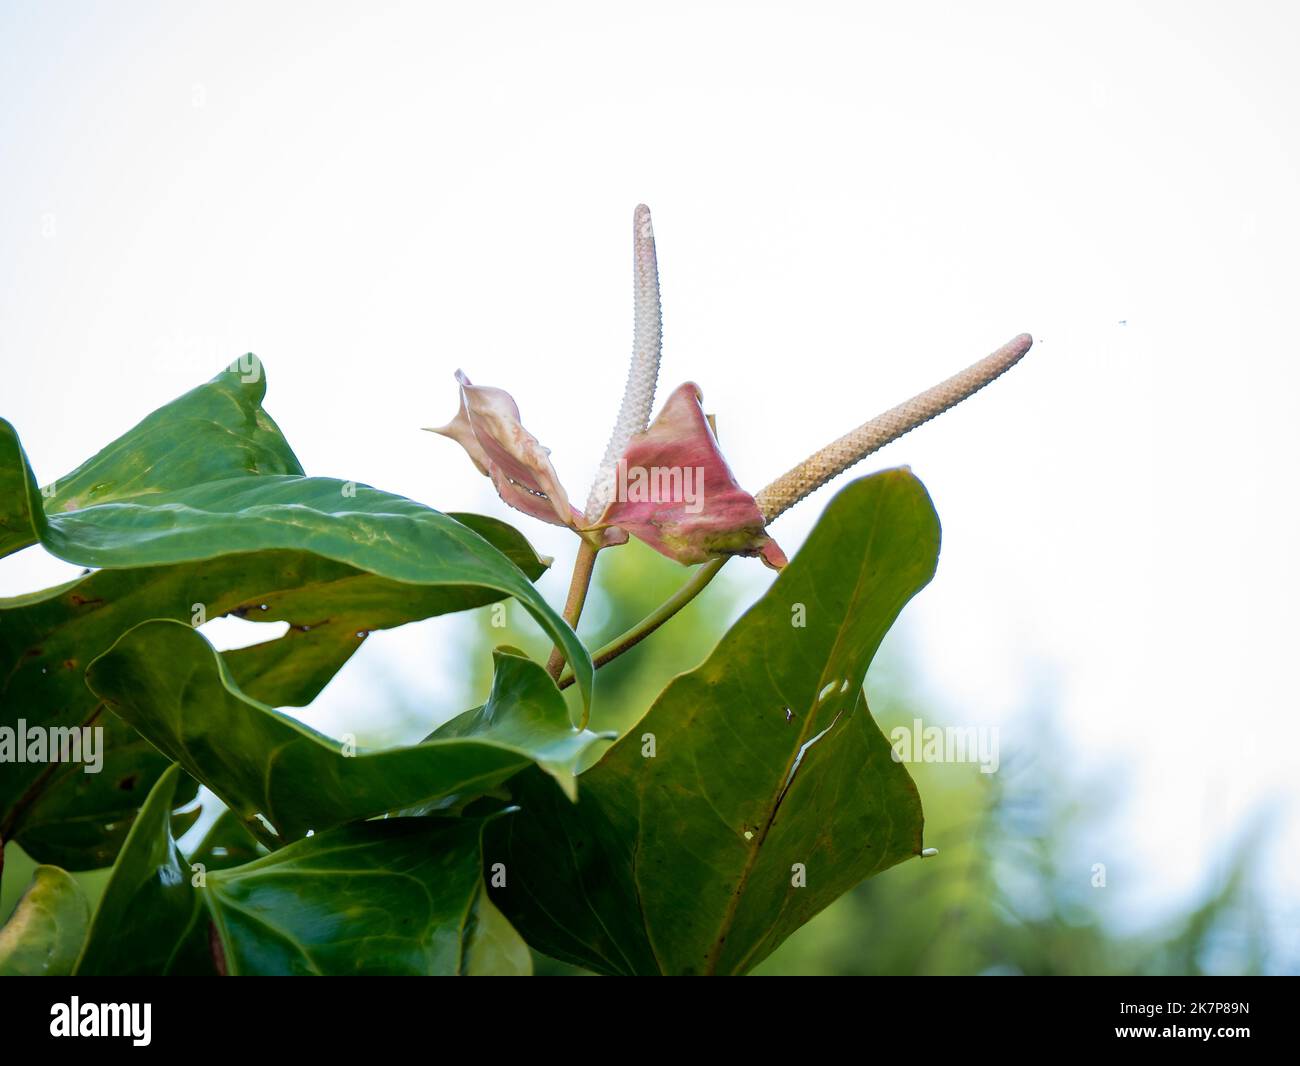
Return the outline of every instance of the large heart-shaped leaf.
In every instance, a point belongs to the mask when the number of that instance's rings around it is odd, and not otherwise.
[[[360,753],[243,694],[223,661],[202,636],[184,624],[156,619],[131,629],[86,670],[87,684],[102,700],[168,758],[174,759],[245,820],[261,814],[286,841],[347,822],[454,795],[472,795],[493,789],[534,762],[572,794],[575,766],[598,735],[571,727],[566,705],[554,682],[539,665],[515,652],[497,650],[493,688],[485,707],[455,721],[450,731],[414,746]]]
[[[56,556],[90,567],[135,567],[209,559],[228,554],[268,550],[303,550],[392,580],[415,585],[474,585],[517,597],[566,654],[589,698],[590,664],[578,639],[518,570],[466,526],[419,503],[348,481],[306,477],[274,422],[260,406],[266,383],[259,363],[252,368],[236,366],[157,411],[71,473],[39,491],[13,427],[0,420],[0,554],[39,542]]]
[[[4,927],[0,929],[0,976],[62,976],[70,973],[86,934],[90,916],[89,905],[79,885],[65,870],[49,865],[38,865],[34,871],[32,880]]]
[[[481,871],[482,820],[459,818],[402,818],[356,823],[305,839],[265,857],[231,869],[207,870],[190,865],[172,838],[167,823],[179,770],[171,769],[160,778],[132,828],[94,917],[75,972],[82,975],[190,974],[390,974],[439,975],[529,972],[528,948],[487,898]]]
[[[901,609],[934,575],[939,545],[939,523],[924,487],[905,469],[857,480],[835,496],[798,555],[764,596],[732,627],[703,665],[671,682],[642,720],[581,777],[579,803],[569,805],[539,774],[523,774],[512,787],[523,812],[489,832],[488,862],[504,861],[510,872],[508,887],[493,896],[533,946],[555,957],[605,973],[741,974],[757,964],[794,930],[860,880],[921,852],[922,812],[914,784],[868,713],[862,686],[869,662]]]
[[[96,713],[96,700],[83,681],[84,664],[107,649],[122,631],[146,618],[160,615],[190,621],[199,605],[207,612],[289,622],[291,629],[279,639],[225,653],[226,660],[242,689],[261,701],[278,706],[307,704],[372,631],[451,610],[475,606],[500,594],[470,586],[407,587],[306,553],[264,552],[197,563],[119,571],[99,571],[55,589],[0,602],[0,697],[30,725],[88,724],[103,730],[101,771],[85,774],[82,765],[14,764],[0,782],[0,829],[37,858],[79,869],[110,865],[140,801],[169,761],[116,717]],[[476,516],[459,516],[473,523],[537,574],[544,566],[513,528]]]
[[[75,471],[40,491],[11,426],[0,423],[0,556],[38,541],[57,555],[86,565],[113,567],[45,592],[0,602],[0,726],[102,727],[106,762],[100,774],[82,774],[82,766],[17,764],[0,784],[0,835],[21,841],[35,857],[80,869],[110,862],[143,795],[166,762],[120,723],[101,715],[80,681],[84,666],[127,628],[146,618],[192,619],[199,608],[210,618],[225,613],[292,623],[285,637],[229,654],[233,671],[255,697],[279,705],[308,703],[371,630],[514,596],[549,630],[590,681],[590,661],[570,629],[528,583],[545,565],[511,527],[490,518],[443,515],[410,501],[347,482],[307,477],[260,402],[265,388],[259,365],[253,363],[224,373],[153,414]]]
[[[140,502],[158,494],[200,484],[261,475],[302,475],[304,471],[275,423],[260,406],[266,387],[261,365],[249,357],[243,367],[233,367],[154,412],[73,471],[38,491],[13,427],[0,419],[0,557],[39,541],[52,531],[57,538],[58,515],[122,501]]]
[[[35,506],[43,500],[12,426],[0,420],[0,467],[9,467],[0,484],[12,487],[15,497],[0,502],[0,548],[7,552],[37,541],[54,555],[86,567],[125,568],[192,562],[260,551],[304,551],[403,584],[419,586],[473,586],[516,597],[557,644],[575,670],[585,709],[589,704],[593,670],[588,655],[572,630],[510,561],[467,526],[424,505],[353,482],[265,471],[267,439],[278,431],[261,410],[262,380],[236,391],[232,410],[253,420],[252,429],[239,422],[228,450],[243,462],[238,476],[225,467],[215,468],[221,478],[172,487],[179,475],[205,475],[216,464],[182,459],[186,449],[212,446],[203,433],[185,438],[196,398],[227,397],[242,386],[235,374],[227,372],[153,415],[47,492],[44,510]],[[149,449],[171,446],[165,462]],[[179,423],[176,438],[163,432],[173,419]],[[251,445],[236,433],[247,428],[255,437]],[[148,473],[160,469],[160,482],[151,486]],[[286,447],[276,469],[292,458]]]
[[[474,586],[409,586],[302,552],[260,552],[172,566],[98,571],[45,592],[0,601],[0,701],[19,712],[17,719],[0,714],[0,725],[86,725],[103,730],[102,765],[97,773],[85,773],[82,764],[13,764],[0,781],[0,835],[18,840],[33,857],[77,870],[110,865],[142,798],[170,761],[117,717],[97,712],[98,702],[84,683],[84,665],[106,650],[122,632],[146,618],[167,617],[185,621],[228,614],[267,621],[287,621],[291,627],[281,638],[225,653],[224,657],[242,690],[266,704],[300,706],[309,702],[373,631],[499,599],[499,593]],[[471,515],[457,515],[521,566],[531,579],[546,567],[519,533],[498,520]]]

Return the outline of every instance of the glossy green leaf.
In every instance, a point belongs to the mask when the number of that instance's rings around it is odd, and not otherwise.
[[[304,706],[312,701],[372,631],[392,628],[416,620],[480,606],[503,598],[501,592],[476,585],[411,586],[303,553],[259,553],[260,585],[246,570],[226,580],[207,563],[195,568],[206,586],[216,595],[219,611],[263,623],[286,621],[291,626],[285,636],[223,654],[243,691],[273,706]],[[547,568],[517,530],[497,520],[474,515],[454,515],[457,520],[471,528],[518,565],[531,581],[541,576]],[[230,596],[220,596],[223,589],[237,587],[243,592],[253,587],[258,595],[229,607]]]
[[[85,938],[90,917],[89,905],[79,885],[67,872],[55,866],[39,865],[34,871],[32,880],[9,919],[0,931],[0,976],[62,976],[70,973]]]
[[[261,406],[266,390],[265,374],[260,362],[251,353],[205,382],[153,412],[71,472],[41,489],[52,525],[58,527],[58,516],[83,512],[95,505],[142,502],[161,493],[237,478],[254,478],[266,475],[302,475],[304,471],[276,423]]]
[[[418,586],[471,585],[516,597],[566,653],[589,702],[591,663],[577,638],[517,568],[468,526],[418,503],[349,481],[306,477],[275,424],[260,406],[266,385],[259,365],[253,375],[231,369],[154,413],[72,473],[39,491],[12,426],[0,421],[0,486],[10,489],[0,505],[0,550],[7,552],[38,541],[57,556],[85,566],[122,568],[197,561],[229,554],[271,550],[302,550],[395,581]]]
[[[266,390],[260,365],[253,361],[246,370],[233,367],[157,410],[70,473],[38,490],[13,426],[0,419],[0,557],[54,535],[56,541],[65,540],[58,529],[60,515],[111,503],[147,500],[156,495],[205,483],[264,475],[303,475],[303,470],[272,418],[259,406]],[[62,556],[79,563],[79,557]]]
[[[99,571],[45,592],[0,601],[0,692],[2,725],[87,725],[104,729],[101,772],[86,775],[81,765],[12,764],[0,780],[0,831],[40,859],[80,870],[110,864],[143,797],[169,761],[114,716],[97,713],[97,700],[84,684],[84,665],[107,649],[124,630],[146,618],[161,616],[190,621],[198,604],[209,618],[227,614],[291,623],[284,637],[224,654],[241,688],[263,702],[279,706],[308,704],[372,631],[497,599],[499,594],[469,586],[410,587],[304,553],[264,552],[176,566]],[[477,516],[464,516],[526,565],[532,550],[510,526]],[[543,565],[533,554],[529,570],[537,574]]]
[[[465,976],[530,976],[532,972],[532,956],[527,944],[491,900],[488,892],[485,888],[476,896],[470,918],[466,926],[460,973]]]
[[[487,862],[505,862],[511,879],[493,898],[530,944],[549,955],[605,973],[723,974],[749,971],[792,932],[857,882],[921,852],[923,818],[915,786],[867,711],[862,685],[871,658],[902,608],[934,575],[939,545],[938,520],[923,486],[907,470],[893,470],[851,483],[832,500],[799,554],[700,667],[672,681],[641,721],[580,778],[580,802],[570,805],[537,773],[523,774],[512,786],[522,812],[489,832]]]
[[[225,870],[197,871],[180,854],[165,825],[178,772],[171,770],[161,778],[132,829],[95,917],[76,972],[83,975],[196,974],[220,972],[235,975],[312,974],[381,974],[440,975],[527,972],[527,948],[486,898],[481,869],[481,819],[398,818],[356,823],[305,839],[247,864]]]
[[[486,897],[481,870],[482,822],[474,819],[396,818],[347,825],[285,848],[251,864],[210,876],[207,898],[219,930],[229,974],[299,974],[469,975],[527,973],[530,964],[524,943]]]
[[[78,975],[213,974],[218,971],[212,954],[211,923],[193,882],[193,872],[173,839],[169,816],[176,803],[177,783],[183,778],[179,766],[164,771],[149,793],[119,853],[108,884],[91,921],[90,929],[74,971]]]
[[[592,676],[591,661],[575,634],[534,588],[524,573],[474,531],[452,518],[410,500],[337,479],[265,474],[211,482],[50,514],[34,528],[43,546],[57,556],[89,567],[112,568],[143,567],[208,560],[235,553],[302,550],[394,582],[416,586],[472,586],[515,597],[564,652],[575,669],[585,708],[589,705]]]
[[[169,758],[174,759],[245,820],[260,813],[284,839],[444,797],[489,791],[534,762],[571,791],[575,766],[597,734],[572,728],[562,696],[542,667],[519,654],[499,649],[492,692],[485,707],[422,744],[360,753],[243,694],[220,657],[200,634],[182,623],[157,620],[132,628],[87,669],[87,684],[110,708]]]
[[[107,569],[40,593],[0,601],[0,725],[93,726],[104,729],[106,761],[101,774],[85,775],[79,766],[19,764],[0,781],[0,832],[43,860],[81,869],[110,863],[143,796],[167,762],[128,729],[100,714],[81,682],[84,666],[128,627],[151,617],[191,621],[200,609],[209,618],[228,613],[291,623],[285,637],[230,653],[231,670],[251,695],[275,705],[303,705],[313,698],[371,631],[515,595],[560,641],[590,679],[589,660],[572,633],[529,584],[546,566],[515,530],[494,518],[443,515],[405,499],[346,482],[307,478],[260,402],[265,386],[258,373],[227,372],[162,408],[72,473],[39,491],[11,426],[0,424],[0,555],[37,542],[66,559]]]
[[[200,864],[206,869],[212,870],[238,866],[267,854],[268,849],[259,843],[242,820],[228,808],[223,808],[189,855],[192,864]],[[177,834],[173,825],[173,836]]]
[[[38,530],[43,523],[44,515],[43,503],[18,440],[17,433],[9,423],[0,418],[0,559],[37,542]]]
[[[276,707],[308,704],[372,631],[500,599],[500,593],[471,586],[407,586],[302,552],[262,552],[174,566],[98,571],[44,592],[0,600],[0,700],[21,714],[0,714],[0,724],[61,725],[84,723],[104,729],[103,769],[87,775],[79,765],[14,764],[0,780],[0,834],[20,841],[33,856],[77,870],[110,865],[140,801],[169,761],[116,717],[97,714],[95,697],[84,684],[84,665],[107,649],[124,630],[152,616],[194,622],[199,607],[207,618],[230,615],[291,625],[285,636],[223,655],[243,691]],[[533,579],[546,567],[516,530],[497,520],[474,515],[456,515],[515,562]]]

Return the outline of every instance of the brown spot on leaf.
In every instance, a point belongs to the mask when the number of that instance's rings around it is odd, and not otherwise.
[[[224,950],[215,923],[209,923],[209,947],[217,973],[221,976],[228,976],[228,969]]]

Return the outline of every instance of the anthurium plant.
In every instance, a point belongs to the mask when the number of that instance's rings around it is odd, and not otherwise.
[[[567,600],[557,610],[534,587],[548,565],[503,517],[447,512],[358,483],[307,474],[265,408],[265,368],[250,355],[149,416],[70,473],[41,485],[11,425],[0,421],[0,557],[35,545],[86,570],[63,585],[0,601],[0,833],[41,865],[0,935],[0,974],[524,974],[535,951],[601,974],[744,974],[848,888],[925,852],[921,798],[869,713],[863,679],[887,629],[936,572],[940,523],[924,486],[907,468],[884,470],[843,486],[792,558],[778,546],[770,527],[786,510],[869,454],[980,389],[1020,360],[1033,342],[1023,334],[956,376],[852,430],[752,495],[730,472],[697,385],[681,383],[654,414],[661,344],[658,268],[649,210],[633,214],[635,342],[627,387],[593,489],[578,507],[510,394],[457,372],[456,412],[430,450],[430,469],[469,458],[514,512],[572,530],[578,551]],[[315,731],[281,709],[306,707],[363,643],[379,630],[508,598],[530,613],[555,647],[547,664],[500,646],[487,701],[438,726],[419,744],[371,750]],[[779,573],[695,669],[674,678],[624,736],[589,729],[598,668],[648,639],[673,640],[670,620],[735,557]],[[683,567],[682,588],[621,638],[588,649],[575,634],[598,558],[634,537]],[[228,615],[289,624],[278,639],[219,653],[199,630],[206,620]],[[69,871],[112,868],[93,909]]]

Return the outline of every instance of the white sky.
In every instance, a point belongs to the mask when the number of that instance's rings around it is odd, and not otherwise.
[[[687,378],[700,382],[738,479],[753,491],[825,441],[1028,330],[1039,344],[1005,381],[863,465],[910,464],[930,487],[945,527],[939,578],[908,610],[901,632],[937,721],[1002,725],[1005,750],[1026,707],[1055,702],[1073,750],[1062,777],[1106,771],[1119,810],[1094,860],[1123,865],[1126,913],[1155,914],[1213,876],[1249,815],[1271,814],[1268,871],[1278,907],[1293,906],[1300,883],[1295,678],[1297,375],[1291,313],[1300,241],[1300,92],[1294,63],[1300,8],[1280,4],[612,4],[44,4],[0,5],[0,411],[17,425],[41,480],[61,475],[148,412],[252,349],[268,366],[270,409],[310,472],[357,479],[446,508],[506,512],[455,446],[416,431],[454,412],[454,369],[511,390],[575,497],[583,497],[610,428],[630,349],[630,216],[638,200],[653,206],[666,309],[662,395]],[[396,634],[367,648],[365,661],[433,699],[441,690]],[[28,552],[0,564],[0,594],[23,592],[61,577],[68,568]],[[826,490],[773,527],[792,554],[828,496]],[[571,557],[567,533],[515,517],[541,551]],[[347,679],[326,693],[323,721],[368,689]],[[542,585],[559,602],[567,578],[559,572]]]

